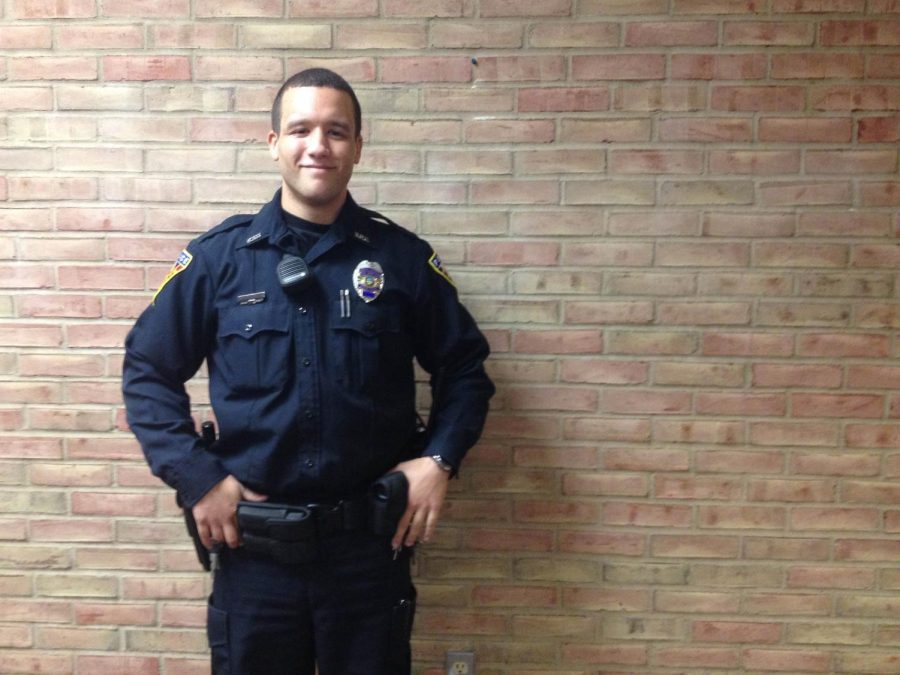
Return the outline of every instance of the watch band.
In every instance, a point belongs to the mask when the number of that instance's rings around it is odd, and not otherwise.
[[[453,473],[453,466],[449,463],[439,454],[434,454],[436,455],[431,455],[431,459],[444,471],[448,473]]]

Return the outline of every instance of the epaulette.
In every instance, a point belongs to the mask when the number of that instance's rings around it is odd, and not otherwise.
[[[398,224],[389,218],[380,213],[373,210],[362,207],[360,207],[361,211],[372,221],[382,226],[385,226],[395,231],[406,235],[414,239],[418,239],[417,235],[408,229]]]
[[[248,224],[254,219],[255,214],[237,214],[228,217],[217,225],[211,228],[197,238],[197,242],[211,237],[231,230],[236,227]]]

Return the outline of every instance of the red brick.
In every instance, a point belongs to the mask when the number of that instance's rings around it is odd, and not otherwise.
[[[733,118],[717,118],[713,117],[705,119],[685,118],[670,118],[661,120],[659,130],[660,140],[671,142],[719,143],[724,142],[747,142],[751,140],[752,134],[752,125],[749,119]]]
[[[806,106],[805,97],[805,88],[799,87],[756,86],[715,86],[712,91],[711,106],[712,110],[739,111],[779,112],[788,111],[804,111]]]
[[[692,84],[676,84],[642,83],[634,85],[624,84],[616,88],[613,108],[617,110],[641,112],[646,111],[661,111],[684,112],[700,110],[706,108],[706,94],[701,86]]]
[[[37,19],[67,19],[92,18],[96,16],[96,0],[67,0],[63,2],[46,2],[46,0],[11,0],[11,16],[15,18],[32,20]]]
[[[856,356],[867,357],[883,357],[889,354],[889,345],[885,336],[874,334],[840,334],[818,333],[801,336],[798,341],[798,354],[802,356],[852,357]]]
[[[110,81],[134,80],[141,81],[174,80],[187,80],[191,78],[191,67],[188,57],[180,56],[162,56],[148,57],[126,56],[106,56],[102,58],[103,79]]]
[[[8,76],[10,80],[28,81],[43,80],[96,80],[98,76],[98,65],[96,59],[83,56],[75,57],[32,57],[13,57],[8,59],[9,69]]]
[[[427,18],[450,18],[466,16],[470,15],[471,10],[465,0],[385,0],[383,9],[384,15],[389,17],[412,18],[418,17]]]
[[[805,394],[797,393],[792,395],[792,412],[795,417],[837,417],[845,419],[850,418],[881,418],[884,408],[884,397],[880,395],[846,394]]]
[[[872,117],[862,118],[858,121],[857,132],[858,139],[862,143],[887,143],[900,141],[900,116],[894,116],[890,117]]]
[[[79,655],[77,659],[78,669],[84,672],[90,672],[99,675],[114,675],[127,672],[133,675],[155,675],[159,672],[160,664],[158,657],[147,657],[112,655]]]
[[[792,530],[854,531],[876,531],[882,517],[877,509],[829,507],[802,507],[791,510],[790,526]]]
[[[595,474],[580,473],[565,475],[563,481],[563,494],[573,495],[600,496],[644,497],[648,495],[647,479],[641,475]]]
[[[651,540],[650,551],[653,556],[660,557],[728,559],[738,557],[740,542],[738,537],[707,535],[698,535],[682,533],[677,535],[654,535]]]
[[[900,56],[891,54],[871,54],[867,60],[866,77],[874,79],[882,78],[889,79],[895,79],[900,77]]]
[[[108,49],[141,49],[144,45],[144,34],[140,25],[129,24],[112,26],[96,25],[62,25],[57,28],[56,37],[58,50]]]
[[[187,19],[190,15],[190,0],[118,0],[114,3],[103,3],[102,16],[107,17],[163,18],[169,20],[180,18]]]
[[[659,475],[655,477],[653,495],[660,499],[673,499],[732,500],[737,499],[741,493],[741,486],[738,481],[726,478],[710,477],[680,477]]]
[[[701,152],[689,150],[621,150],[612,152],[610,158],[610,170],[617,173],[651,174],[655,173],[672,174],[701,174],[703,167],[703,156]]]
[[[766,77],[767,69],[767,60],[764,54],[737,54],[717,53],[715,54],[672,54],[671,59],[671,77],[677,80],[758,80]]]
[[[804,650],[797,649],[791,650],[780,649],[776,650],[746,649],[743,653],[743,660],[745,667],[765,671],[804,672],[830,672],[832,661],[832,657],[830,653],[824,651]]]
[[[236,26],[217,24],[179,23],[176,24],[167,24],[151,25],[151,40],[154,47],[159,48],[187,48],[226,49],[236,47]]]
[[[540,3],[534,3],[527,0],[481,0],[481,16],[486,18],[503,17],[542,17],[553,16],[558,17],[570,15],[572,10],[572,0],[546,0]]]
[[[881,19],[865,21],[843,20],[825,21],[821,23],[821,42],[823,46],[896,46],[900,40],[900,20],[888,20]]]
[[[692,646],[688,647],[667,647],[656,650],[654,662],[663,667],[711,668],[716,669],[722,668],[735,669],[739,667],[739,655],[735,650]]]
[[[493,586],[479,585],[472,589],[472,602],[475,607],[549,608],[559,605],[556,589],[549,587],[515,586]]]
[[[596,555],[610,555],[639,556],[644,554],[646,546],[644,535],[625,533],[606,533],[579,531],[561,531],[559,535],[559,551],[573,553],[584,553]]]
[[[706,621],[695,621],[692,627],[692,636],[694,640],[702,642],[768,643],[774,643],[779,641],[781,632],[781,624],[772,622]]]
[[[552,533],[534,529],[526,530],[485,530],[470,528],[465,533],[466,546],[474,550],[533,552],[545,552],[551,550],[553,538]]]
[[[8,26],[0,27],[0,41],[6,50],[27,49],[49,49],[52,45],[52,33],[49,26],[34,25],[30,26]]]
[[[815,25],[810,22],[769,22],[739,21],[741,22],[725,22],[723,29],[723,44],[729,46],[784,46],[788,47],[811,46],[815,39]]]
[[[811,387],[836,388],[840,386],[842,379],[842,368],[838,366],[824,365],[758,364],[753,366],[753,381],[755,386],[761,387],[796,388]]]
[[[551,82],[565,79],[566,65],[563,57],[553,56],[512,56],[508,57],[485,57],[478,59],[477,66],[474,71],[474,79],[478,82],[526,82],[530,81]]]
[[[545,48],[563,48],[616,47],[619,43],[619,28],[618,24],[611,22],[577,23],[556,23],[548,21],[543,21],[531,26],[528,40],[530,47]],[[479,47],[492,46],[490,42],[467,46]]]
[[[473,66],[468,59],[457,56],[424,56],[420,57],[383,57],[381,65],[383,82],[388,83],[447,82],[463,83],[471,81],[473,77]]]
[[[240,57],[222,56],[197,56],[194,65],[194,79],[201,81],[239,80],[250,81],[268,81],[274,79],[281,79],[283,68],[283,64],[280,58],[264,56],[244,56]]]
[[[831,13],[835,12],[848,13],[856,13],[863,12],[865,8],[865,4],[864,0],[775,0],[773,7],[774,13]]]
[[[202,18],[245,17],[281,18],[283,13],[283,0],[196,0],[194,8],[195,17]]]
[[[378,16],[378,0],[289,0],[289,16],[303,18],[324,18],[365,17]]]
[[[835,500],[836,488],[834,482],[830,480],[782,480],[769,478],[748,481],[747,492],[747,498],[751,501],[771,501],[804,503],[817,502],[829,502]],[[721,470],[725,470],[724,466]]]
[[[758,14],[764,11],[757,0],[675,0],[673,9],[675,14],[716,14],[720,15],[739,14]]]
[[[629,23],[625,30],[625,47],[632,47],[716,46],[718,42],[718,23],[710,21],[677,21],[655,22],[646,21]]]
[[[518,108],[519,112],[585,112],[609,110],[609,91],[605,88],[555,88],[543,87],[541,88],[523,88],[518,90],[517,94]]]
[[[791,473],[801,474],[847,476],[873,476],[877,474],[880,466],[877,456],[870,454],[844,452],[840,454],[805,452],[807,453],[798,453],[791,458]]]
[[[644,527],[676,527],[687,528],[691,526],[693,509],[689,506],[642,504],[619,502],[610,502],[603,507],[603,525],[619,526],[626,525]]]
[[[574,79],[583,81],[598,80],[648,80],[663,79],[665,72],[665,56],[653,54],[626,54],[622,55],[590,56],[573,56],[572,69]]]

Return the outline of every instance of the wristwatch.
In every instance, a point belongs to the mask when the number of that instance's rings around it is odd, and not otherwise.
[[[448,473],[453,473],[453,466],[449,463],[439,454],[434,454],[436,455],[431,455],[431,459],[444,471]]]

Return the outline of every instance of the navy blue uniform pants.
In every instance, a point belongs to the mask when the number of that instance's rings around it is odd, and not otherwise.
[[[223,551],[208,610],[208,631],[214,675],[314,675],[318,666],[318,675],[407,675],[410,671],[410,635],[415,607],[415,592],[410,577],[410,554],[405,552],[395,560],[389,539],[360,531],[338,533],[320,541],[320,559],[308,565],[286,565],[239,549]]]

